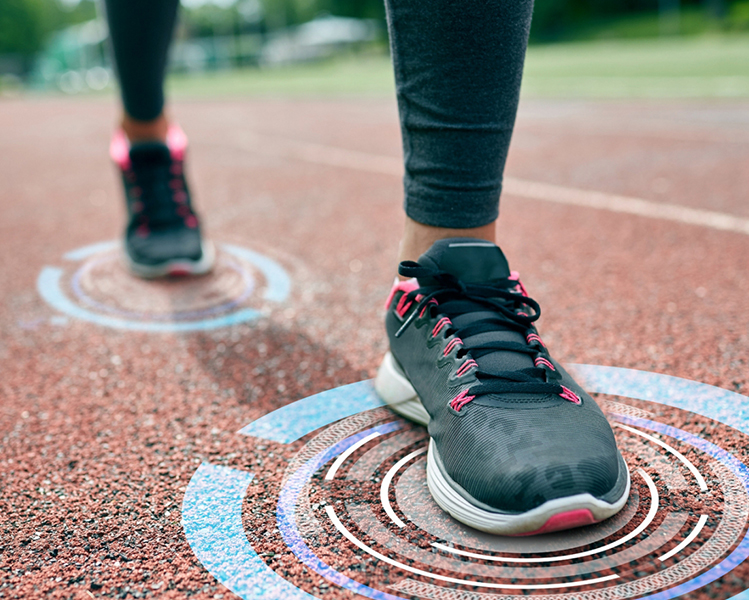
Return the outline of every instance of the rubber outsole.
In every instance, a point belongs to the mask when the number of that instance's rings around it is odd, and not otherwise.
[[[623,494],[611,504],[586,493],[550,500],[532,510],[521,513],[506,513],[491,509],[477,500],[471,501],[469,493],[451,479],[444,468],[434,441],[431,437],[427,457],[427,482],[431,495],[440,507],[458,521],[479,530],[498,535],[535,535],[592,524],[614,516],[624,507],[629,496],[631,483],[629,472],[625,471],[627,479]],[[429,416],[413,387],[389,351],[383,360],[375,380],[375,390],[383,401],[395,412],[424,426],[429,424]]]
[[[176,277],[205,274],[211,271],[215,263],[215,250],[212,242],[203,242],[201,246],[201,258],[196,261],[185,259],[176,259],[153,265],[144,265],[133,260],[123,248],[122,259],[125,266],[131,274],[144,279],[153,279],[165,277]]]

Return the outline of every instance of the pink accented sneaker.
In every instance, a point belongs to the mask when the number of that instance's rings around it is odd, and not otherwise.
[[[131,145],[122,129],[115,132],[110,147],[110,155],[121,170],[129,221],[125,232],[124,253],[125,264],[132,273],[142,278],[203,274],[211,270],[214,262],[214,253],[212,245],[202,240],[199,220],[192,207],[190,195],[184,173],[184,160],[187,143],[186,135],[178,126],[172,125],[169,129],[166,145],[160,142],[143,142]]]
[[[501,250],[493,243],[467,238],[440,240],[416,262],[400,263],[400,274],[414,279],[396,283],[387,304],[386,326],[391,347],[380,368],[374,389],[394,411],[426,426],[430,436],[427,464],[427,486],[438,505],[459,521],[477,529],[501,535],[531,535],[590,524],[611,517],[624,507],[630,491],[629,471],[617,447],[611,427],[599,407],[550,354],[534,325],[540,314],[539,304],[528,296],[516,274],[512,273]]]

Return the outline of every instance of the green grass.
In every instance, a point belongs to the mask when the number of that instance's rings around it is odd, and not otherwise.
[[[551,98],[749,98],[749,33],[725,33],[688,37],[669,37],[657,39],[601,40],[571,42],[531,46],[528,51],[522,92],[524,97]],[[270,96],[274,97],[393,96],[394,83],[390,61],[385,55],[357,54],[326,61],[271,69],[246,68],[241,70],[194,74],[174,74],[167,79],[170,96],[178,98]]]
[[[661,39],[578,42],[531,46],[528,51],[523,88],[524,97],[610,98],[749,98],[749,34],[723,34],[694,37],[673,37]],[[169,90],[177,97],[232,96],[293,96],[392,95],[394,86],[390,63],[388,57],[367,55],[347,57],[325,62],[272,69],[255,69],[194,75],[174,75],[169,78]]]
[[[598,41],[533,46],[529,49],[523,86],[524,95],[532,97],[603,97],[620,98],[749,97],[749,34],[723,35],[640,40]]]
[[[356,55],[322,62],[264,69],[250,68],[240,70],[197,74],[175,74],[168,78],[167,89],[176,96],[228,96],[232,95],[273,96],[325,96],[393,94],[394,80],[389,58],[382,55]]]

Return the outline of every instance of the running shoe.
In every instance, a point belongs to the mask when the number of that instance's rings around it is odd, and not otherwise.
[[[213,267],[214,255],[212,245],[202,240],[199,220],[192,207],[189,190],[184,173],[184,158],[188,139],[180,128],[174,125],[169,128],[166,144],[157,141],[131,144],[122,130],[116,131],[110,146],[110,155],[121,170],[128,215],[128,222],[125,233],[123,258],[126,266],[134,275],[145,278],[201,274],[208,272]]]
[[[539,304],[528,296],[516,273],[511,272],[500,248],[493,244],[465,237],[438,241],[416,262],[401,262],[398,272],[409,281],[396,281],[387,303],[386,327],[391,346],[376,377],[375,390],[394,411],[427,427],[430,437],[427,461],[427,480],[430,492],[439,506],[457,520],[476,529],[500,535],[532,535],[591,524],[615,515],[625,505],[630,489],[629,472],[616,445],[612,429],[597,404],[550,355],[534,324],[540,315]]]

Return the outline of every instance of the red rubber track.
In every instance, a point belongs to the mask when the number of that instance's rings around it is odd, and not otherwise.
[[[400,179],[375,167],[401,156],[395,103],[389,100],[305,101],[199,101],[178,103],[173,110],[191,139],[188,170],[210,237],[262,252],[282,264],[293,280],[292,296],[260,322],[205,333],[163,334],[118,331],[72,320],[64,324],[36,292],[36,278],[44,265],[57,265],[66,251],[119,236],[123,218],[122,201],[106,148],[116,109],[107,99],[4,100],[0,112],[0,451],[0,598],[166,597],[227,598],[232,595],[201,566],[185,541],[180,522],[181,494],[199,462],[206,460],[258,471],[261,455],[235,431],[266,412],[307,395],[373,375],[386,346],[382,330],[382,305],[392,281],[402,218]],[[693,379],[747,394],[749,385],[749,235],[676,222],[505,195],[499,238],[514,267],[545,311],[540,324],[545,341],[562,361],[630,367]],[[523,104],[507,170],[508,176],[749,217],[749,103],[606,103],[537,101]],[[326,165],[325,151],[298,141],[373,155],[368,167]],[[286,465],[284,456],[264,460],[268,477]],[[325,597],[340,597],[332,587]]]

